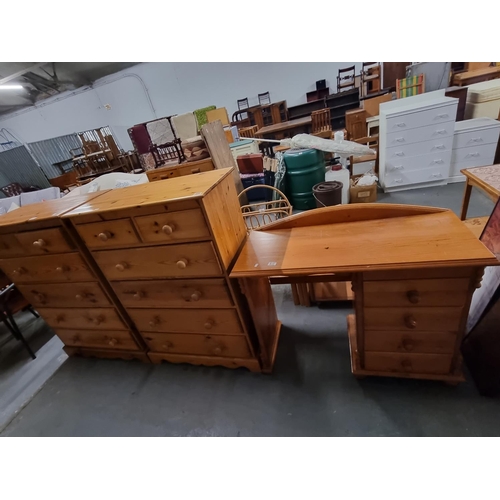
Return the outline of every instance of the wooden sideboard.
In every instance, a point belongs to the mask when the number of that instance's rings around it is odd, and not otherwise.
[[[278,319],[268,278],[275,276],[285,277],[290,283],[353,281],[356,314],[348,317],[348,326],[352,373],[359,377],[372,375],[441,380],[453,384],[462,380],[460,349],[473,292],[480,283],[484,267],[500,264],[494,256],[450,210],[428,207],[381,204],[364,204],[322,208],[295,215],[251,232],[229,276],[238,279],[248,301],[254,305],[252,312],[259,338],[274,340]]]
[[[147,360],[145,344],[135,330],[129,319],[87,251],[75,237],[71,227],[67,226],[61,218],[61,214],[78,206],[83,207],[106,192],[100,192],[80,196],[48,201],[23,207],[0,217],[0,266],[24,296],[35,308],[65,344],[67,352],[71,354],[79,353],[82,348],[99,349],[104,357]]]

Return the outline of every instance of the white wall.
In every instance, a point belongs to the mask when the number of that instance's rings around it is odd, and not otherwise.
[[[107,125],[111,127],[121,147],[127,150],[133,148],[126,131],[132,125],[168,115],[184,113],[213,104],[219,107],[226,107],[230,116],[237,108],[237,99],[248,97],[251,105],[257,104],[257,94],[270,91],[272,101],[287,100],[288,107],[306,102],[305,93],[315,89],[316,80],[326,79],[331,92],[335,92],[338,69],[355,64],[358,73],[362,63],[338,62],[324,63],[143,63],[97,81],[92,88],[83,88],[43,101],[36,106],[4,117],[0,116],[0,129],[5,128],[21,141],[27,143]],[[104,105],[111,105],[111,110],[106,109]]]

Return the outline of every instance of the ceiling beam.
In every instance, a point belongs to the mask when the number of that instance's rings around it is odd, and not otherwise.
[[[33,71],[46,64],[48,63],[44,62],[41,62],[43,63],[37,63],[35,64],[8,76],[0,79],[0,85],[2,85],[23,75],[29,72]]]

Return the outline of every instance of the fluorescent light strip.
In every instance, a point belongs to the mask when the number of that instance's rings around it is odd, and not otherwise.
[[[19,89],[23,89],[23,86],[21,85],[0,85],[0,90],[10,90]]]

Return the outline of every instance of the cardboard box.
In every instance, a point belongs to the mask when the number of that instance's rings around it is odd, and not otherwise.
[[[350,203],[373,203],[377,201],[377,183],[370,186],[358,186],[354,185],[358,178],[362,177],[362,175],[358,175],[356,176],[352,176],[350,183]]]

